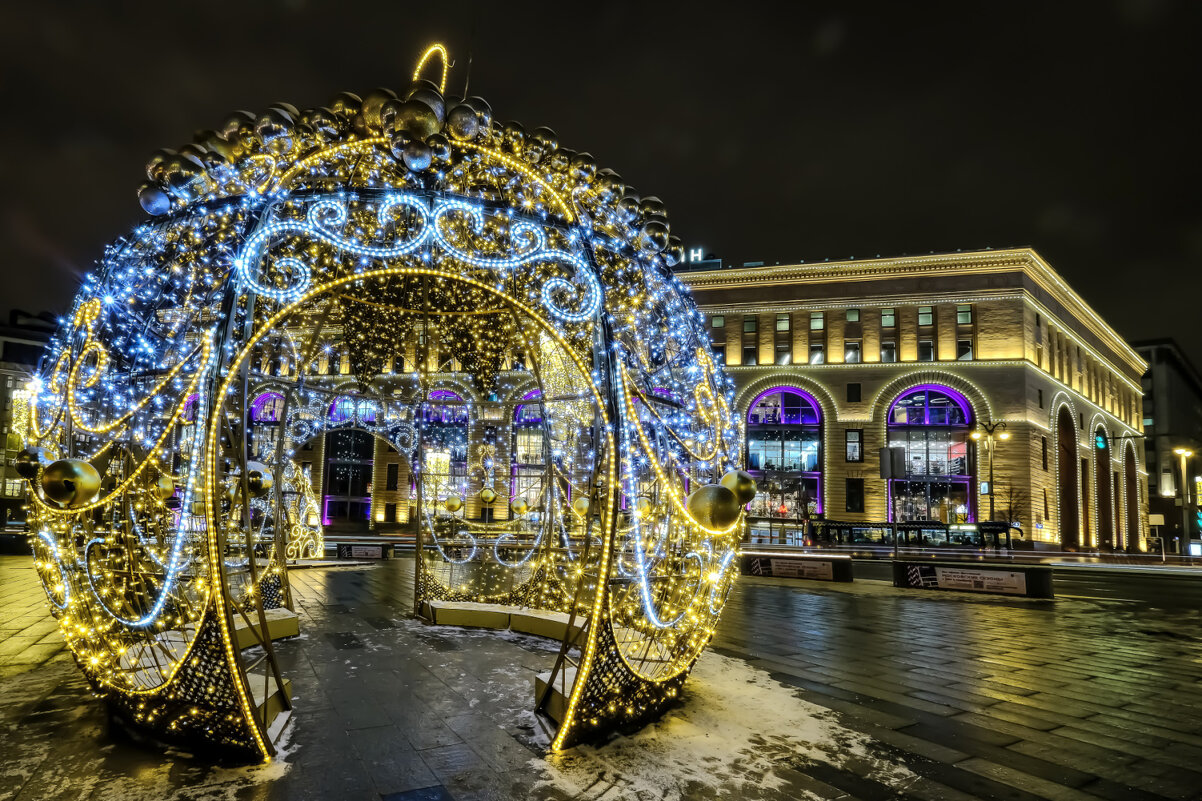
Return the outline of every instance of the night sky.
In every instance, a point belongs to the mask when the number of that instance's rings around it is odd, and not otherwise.
[[[498,119],[553,127],[565,147],[588,151],[641,192],[666,201],[675,235],[729,262],[843,259],[1023,245],[1034,246],[1119,332],[1130,339],[1175,336],[1202,365],[1202,342],[1195,325],[1202,274],[1201,72],[1197,55],[1202,3],[1137,2],[946,4],[904,2],[810,4],[556,3],[246,2],[25,4],[8,9],[0,40],[3,158],[0,162],[0,306],[62,312],[103,245],[144,219],[135,195],[148,156],[158,147],[179,147],[235,109],[262,110],[281,99],[302,107],[324,105],[340,90],[403,89],[420,50],[434,39],[446,42],[456,60],[450,86],[462,88],[471,48],[470,93],[485,96]]]

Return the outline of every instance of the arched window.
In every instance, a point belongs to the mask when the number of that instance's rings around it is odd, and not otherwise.
[[[1115,531],[1113,515],[1112,490],[1116,485],[1116,478],[1112,476],[1110,441],[1108,433],[1104,427],[1095,428],[1093,444],[1095,504],[1097,518],[1098,546],[1109,550],[1115,548]]]
[[[926,384],[910,390],[898,397],[890,407],[888,417],[888,439],[890,447],[905,450],[906,477],[889,480],[890,519],[894,521],[936,521],[946,523],[971,522],[974,518],[971,487],[973,478],[969,444],[973,416],[971,406],[963,395],[947,387]]]
[[[195,423],[199,394],[193,393],[186,398],[181,416],[182,423]]]
[[[812,511],[822,512],[821,460],[822,422],[820,407],[812,395],[793,387],[776,387],[761,393],[752,403],[747,417],[748,469],[757,479],[760,490],[749,509],[752,517],[803,519]]]
[[[461,396],[452,390],[436,389],[430,391],[428,395],[429,402],[423,406],[423,413],[427,422],[449,423],[466,423],[468,419],[468,407]]]
[[[284,404],[284,398],[280,393],[272,392],[265,392],[256,397],[251,406],[251,419],[257,423],[276,423],[280,422]]]
[[[367,399],[356,398],[352,396],[342,396],[335,399],[329,410],[329,417],[332,422],[339,423],[357,419],[362,422],[370,423],[375,422],[377,408],[375,402]]]

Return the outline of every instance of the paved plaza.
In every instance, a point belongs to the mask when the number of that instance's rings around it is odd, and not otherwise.
[[[1196,609],[1079,595],[1048,602],[895,589],[884,582],[861,580],[852,585],[746,578],[737,583],[716,638],[693,672],[683,704],[656,724],[598,748],[584,747],[546,760],[541,754],[549,734],[531,712],[533,675],[551,667],[556,645],[524,635],[427,626],[410,618],[413,596],[411,560],[295,571],[292,575],[303,636],[277,645],[297,697],[281,760],[267,766],[228,767],[137,744],[113,729],[63,647],[28,557],[0,556],[0,799],[447,799],[901,798],[932,799],[1202,799],[1202,617]]]

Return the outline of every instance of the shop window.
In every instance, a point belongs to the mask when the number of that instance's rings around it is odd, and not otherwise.
[[[971,488],[973,479],[969,458],[969,435],[972,425],[971,409],[963,396],[947,387],[925,386],[910,391],[897,399],[890,408],[887,431],[890,447],[901,447],[906,455],[906,474],[904,478],[890,480],[890,519],[895,521],[930,520],[946,523],[971,522]]]

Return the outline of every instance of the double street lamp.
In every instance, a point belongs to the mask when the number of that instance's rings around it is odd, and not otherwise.
[[[1190,541],[1189,524],[1189,498],[1187,460],[1194,455],[1192,450],[1178,446],[1173,452],[1180,457],[1182,510],[1182,530],[1180,552],[1182,556],[1187,555]]]
[[[1000,421],[989,423],[978,423],[977,429],[971,432],[970,436],[976,443],[984,439],[987,443],[989,458],[989,518],[991,522],[995,519],[994,498],[995,493],[994,476],[994,458],[995,440],[1003,441],[1009,439],[1010,435],[1006,428],[1005,422]]]

